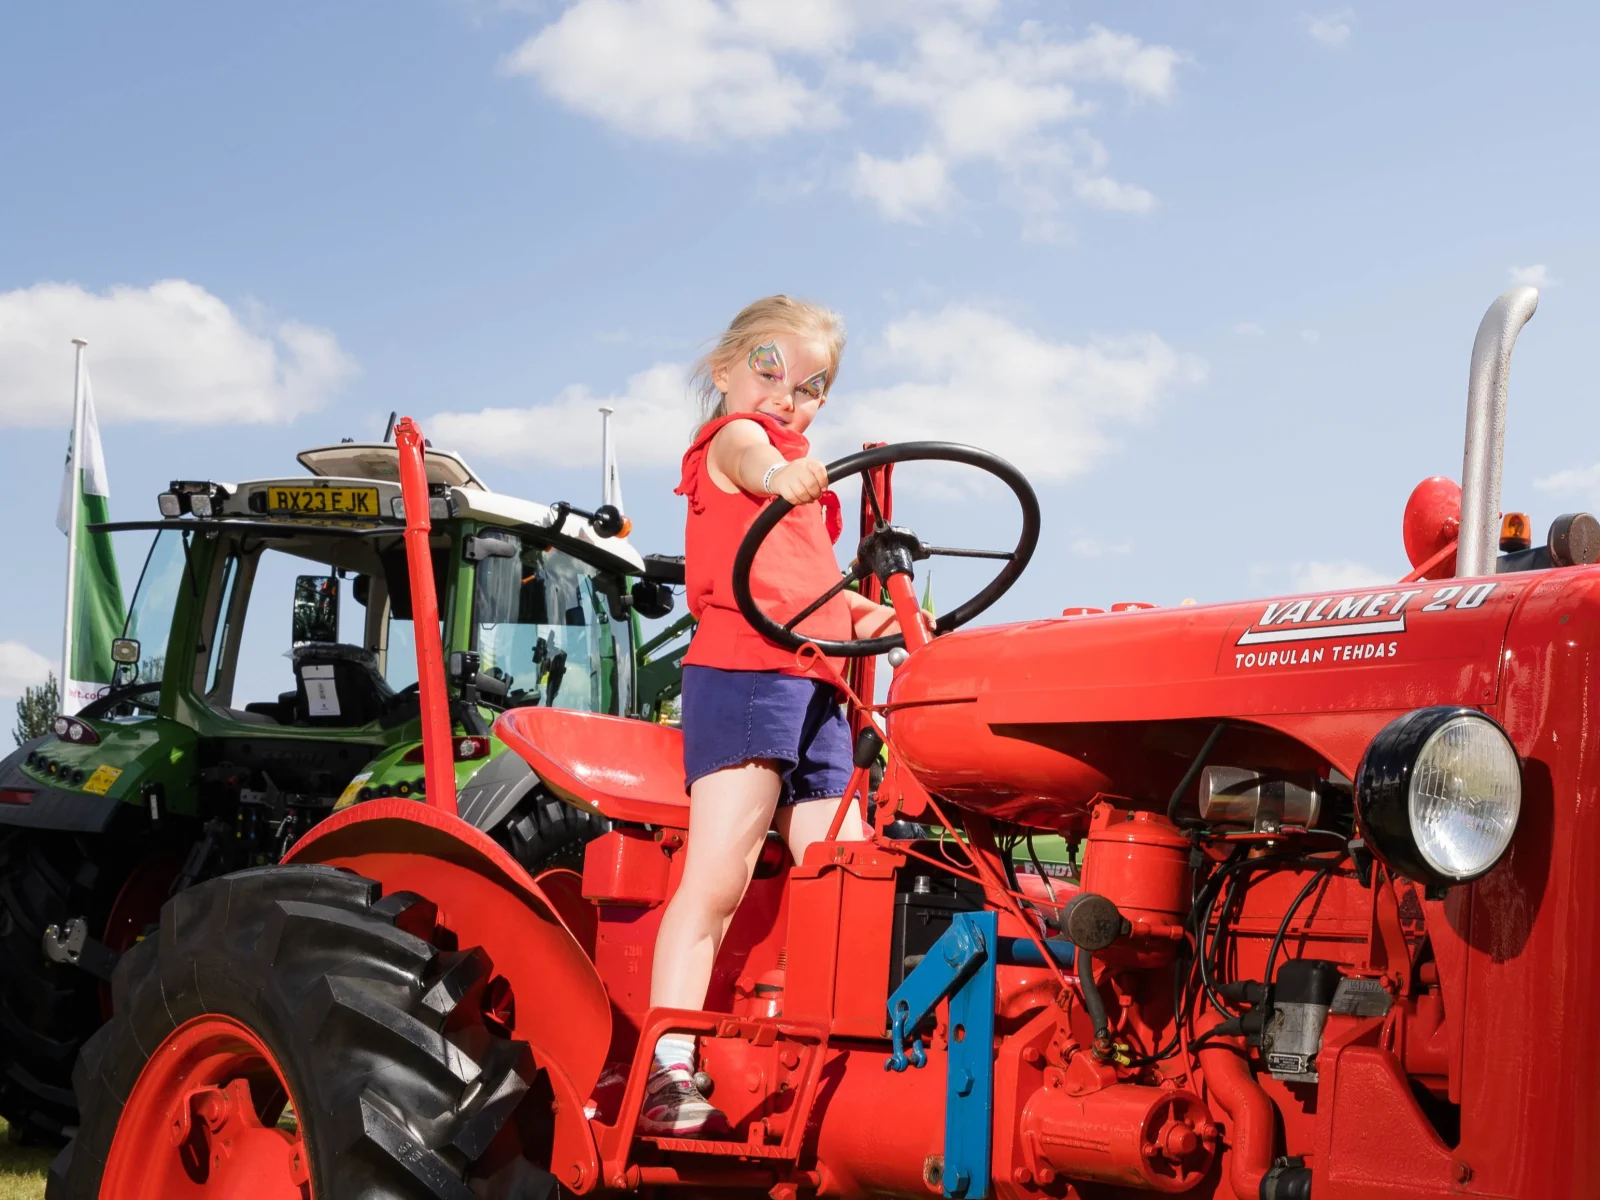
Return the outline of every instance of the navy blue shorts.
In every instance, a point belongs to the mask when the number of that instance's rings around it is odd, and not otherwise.
[[[686,789],[704,775],[755,760],[775,760],[782,776],[779,806],[843,796],[854,768],[849,726],[831,683],[772,671],[738,671],[699,666],[683,667],[682,704]]]

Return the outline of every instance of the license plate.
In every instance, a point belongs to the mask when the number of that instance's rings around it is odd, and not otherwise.
[[[377,488],[336,486],[314,487],[288,487],[274,486],[267,490],[267,510],[272,513],[291,513],[312,516],[333,515],[374,518],[378,516],[378,492]]]

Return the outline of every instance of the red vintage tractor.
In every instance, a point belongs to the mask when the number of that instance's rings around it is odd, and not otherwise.
[[[216,879],[170,899],[158,933],[125,955],[115,977],[115,1017],[86,1047],[75,1077],[84,1123],[54,1169],[50,1196],[123,1200],[539,1197],[618,1192],[1092,1200],[1156,1192],[1245,1200],[1574,1196],[1600,1187],[1600,1090],[1584,1080],[1600,1052],[1597,958],[1585,930],[1600,910],[1600,813],[1588,702],[1600,643],[1600,530],[1591,517],[1561,518],[1546,547],[1497,555],[1500,430],[1511,341],[1533,308],[1527,288],[1496,302],[1475,347],[1464,492],[1431,480],[1407,509],[1413,576],[1388,587],[1234,604],[1087,614],[910,640],[881,706],[863,657],[848,678],[858,701],[857,789],[889,742],[870,840],[824,840],[793,864],[774,840],[723,945],[704,1012],[648,1007],[653,935],[682,865],[688,822],[678,733],[657,724],[535,707],[506,714],[496,728],[556,794],[611,819],[577,872],[528,875],[506,851],[454,815],[442,675],[432,629],[419,432],[400,429],[427,729],[427,801],[375,800],[332,817],[299,841],[286,864]],[[1025,567],[1039,529],[1034,495],[1017,471],[980,450],[922,443],[872,448],[830,466],[832,478],[863,477],[864,537],[840,586],[882,587],[913,631],[912,566],[930,553],[982,554],[1004,562],[995,581],[940,621],[949,631],[983,611]],[[931,458],[990,472],[1023,506],[1021,541],[1004,553],[931,547],[890,522],[890,467]],[[732,1137],[701,1140],[640,1137],[637,1123],[652,1046],[668,1030],[699,1035],[703,1085],[732,1121]],[[1017,871],[1012,851],[1040,830],[1083,844],[1078,878]],[[745,615],[773,639],[816,654],[755,606],[743,586]],[[775,500],[749,532],[736,579],[785,509]],[[896,840],[883,832],[906,817],[938,829],[938,840]],[[819,648],[857,657],[893,648],[882,641]]]

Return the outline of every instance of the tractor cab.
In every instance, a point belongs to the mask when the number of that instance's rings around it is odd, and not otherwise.
[[[411,586],[394,445],[343,443],[301,453],[309,474],[244,482],[179,481],[159,497],[161,519],[110,524],[111,531],[153,531],[122,634],[112,649],[118,672],[106,694],[67,722],[68,736],[35,747],[21,773],[53,789],[32,803],[71,803],[95,773],[110,785],[88,793],[88,802],[110,808],[127,799],[151,807],[137,788],[163,783],[153,812],[188,817],[248,795],[288,797],[272,823],[286,832],[303,832],[307,820],[369,795],[413,795],[421,790],[416,660]],[[450,670],[454,722],[465,734],[456,774],[463,785],[492,755],[487,718],[524,705],[625,715],[640,711],[635,656],[638,610],[661,602],[662,585],[643,580],[646,564],[611,521],[492,492],[459,457],[430,449],[425,453],[432,527],[428,540],[434,603]],[[181,753],[183,774],[199,769],[199,794],[179,790],[144,760]]]

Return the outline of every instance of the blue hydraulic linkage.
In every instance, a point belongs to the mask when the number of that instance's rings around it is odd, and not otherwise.
[[[943,1196],[965,1200],[983,1200],[989,1193],[992,1128],[997,916],[995,912],[956,912],[949,928],[888,999],[893,1052],[885,1068],[902,1072],[909,1066],[923,1067],[928,1059],[916,1027],[944,1000],[949,1000],[946,1111],[942,1182]]]

